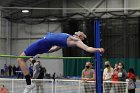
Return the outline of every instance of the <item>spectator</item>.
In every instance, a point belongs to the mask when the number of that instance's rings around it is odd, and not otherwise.
[[[111,81],[112,80],[113,70],[113,69],[110,64],[109,61],[106,61],[105,64],[105,68],[103,74],[103,80],[106,81]],[[110,93],[111,88],[112,86],[111,82],[107,82],[103,84],[105,84],[104,88],[105,92],[106,93]]]
[[[123,62],[122,64],[120,61],[120,64],[119,62],[117,66],[115,63],[115,67],[113,75],[113,80],[117,81],[121,81],[125,82],[127,78],[127,73],[125,69],[124,68]],[[126,84],[122,83],[117,83],[112,85],[114,85],[115,92],[118,93],[125,93],[126,92],[125,87],[127,87]],[[118,67],[118,68],[117,69],[117,67]]]
[[[4,76],[4,69],[1,69],[1,75]]]
[[[126,70],[124,68],[123,62],[122,64],[121,61],[118,65],[118,80],[121,81],[126,81],[127,77],[128,77],[127,74]]]
[[[33,68],[32,64],[30,64],[29,69],[31,77],[33,77]]]
[[[33,66],[33,79],[43,79],[44,77],[44,73],[45,71],[43,67],[41,66],[40,61],[32,60]],[[43,82],[44,81],[39,80],[37,80],[35,81],[36,85],[36,93],[40,93],[44,93]],[[40,91],[41,92],[39,92],[39,91]]]
[[[10,64],[8,68],[9,72],[9,76],[11,76],[12,70],[12,66]]]
[[[46,68],[44,67],[43,66],[44,72],[44,76],[46,76],[47,72]]]
[[[114,67],[114,71],[112,77],[112,81],[118,81],[118,73],[119,67],[118,69],[118,64],[116,63]],[[118,91],[119,87],[118,89],[118,83],[112,83],[112,85],[114,88],[114,92],[117,93],[122,93]]]
[[[128,76],[129,82],[128,88],[129,90],[128,89],[129,93],[135,93],[136,84],[135,86],[136,78],[135,73],[133,68],[129,68]]]
[[[109,62],[110,61],[106,61],[105,64],[105,68],[103,74],[103,80],[108,81],[108,80],[111,81],[112,79],[113,71],[114,71]]]
[[[92,70],[92,66],[91,62],[86,62],[85,69],[83,69],[82,74],[82,79],[84,82],[85,93],[94,93],[96,88],[96,86],[95,88],[96,84],[92,82],[87,82],[90,81],[94,81],[95,79],[94,75],[95,75],[93,68]]]
[[[16,74],[17,72],[17,77],[18,79],[21,78],[23,79],[23,74],[19,66],[17,68]]]
[[[4,69],[5,75],[6,77],[8,72],[8,68],[7,64],[4,64]]]
[[[114,81],[118,81],[118,64],[115,64],[114,71],[112,77],[113,82]]]
[[[13,69],[13,75],[16,76],[16,66],[14,64]]]
[[[3,86],[5,85],[0,85],[0,93],[8,93],[8,89]]]

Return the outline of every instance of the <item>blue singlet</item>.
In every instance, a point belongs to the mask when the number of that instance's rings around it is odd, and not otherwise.
[[[67,47],[67,39],[70,35],[71,34],[61,33],[47,33],[47,35],[43,38],[39,40],[32,44],[24,50],[25,55],[28,56],[34,56],[38,54],[47,53],[51,47],[55,45],[58,46],[63,47]]]

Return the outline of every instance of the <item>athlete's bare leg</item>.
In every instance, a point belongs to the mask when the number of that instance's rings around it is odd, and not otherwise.
[[[27,65],[25,61],[26,60],[22,58],[18,58],[17,60],[20,67],[24,75],[24,76],[29,75],[29,70]],[[24,52],[19,56],[26,56]]]
[[[33,84],[31,84],[31,77],[30,76],[28,67],[25,61],[27,61],[27,59],[19,58],[17,60],[22,71],[25,77],[27,85],[24,90],[23,93],[28,93],[36,86]],[[24,52],[19,56],[26,56]]]

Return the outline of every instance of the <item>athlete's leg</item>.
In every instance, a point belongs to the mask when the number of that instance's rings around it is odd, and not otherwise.
[[[18,58],[17,60],[22,71],[25,77],[27,85],[23,93],[28,93],[35,87],[34,83],[32,86],[31,83],[31,76],[30,76],[28,67],[25,61],[28,59],[26,59]],[[19,56],[26,56],[24,52]]]
[[[22,58],[18,58],[17,60],[20,67],[25,77],[27,85],[31,85],[31,79],[29,78],[31,78],[29,74],[29,70],[27,65],[25,61],[26,60]],[[26,56],[24,52],[19,56]]]
[[[17,60],[20,67],[24,75],[25,76],[29,74],[29,70],[25,61],[26,61],[26,60],[22,58],[18,58]],[[24,52],[19,56],[26,56]]]

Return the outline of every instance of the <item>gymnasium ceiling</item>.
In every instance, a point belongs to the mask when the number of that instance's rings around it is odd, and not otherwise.
[[[45,18],[51,15],[52,16],[59,18],[58,16],[62,17],[63,16],[66,14],[63,13],[67,13],[66,15],[71,15],[79,13],[81,13],[77,16],[87,16],[96,17],[96,16],[100,17],[100,16],[104,18],[109,17],[117,17],[126,15],[126,14],[131,16],[131,15],[136,13],[138,12],[138,15],[140,15],[140,12],[138,11],[123,11],[124,10],[117,12],[119,11],[111,12],[113,11],[106,12],[106,10],[100,11],[97,12],[95,8],[97,8],[102,7],[100,8],[107,7],[113,7],[120,8],[120,7],[124,8],[125,3],[122,3],[122,0],[110,0],[110,2],[106,3],[105,1],[107,0],[0,0],[0,6],[7,7],[35,7],[42,8],[62,8],[67,6],[68,7],[83,8],[83,10],[79,11],[73,10],[73,11],[55,10],[31,10],[30,8],[30,13],[26,14],[23,14],[21,11],[21,9],[3,9],[3,17],[11,19],[16,19],[16,21],[20,19],[24,19],[26,17],[34,18]],[[88,10],[84,8],[88,7],[92,9],[93,10]],[[115,4],[117,3],[119,3],[120,4]],[[113,2],[114,4],[112,4]],[[46,19],[42,19],[44,20]]]
[[[0,0],[0,4],[1,6],[12,7],[30,7],[28,6],[33,7],[34,7],[38,6],[39,8],[39,6],[42,7],[43,7],[44,4],[50,2],[51,1],[55,1],[53,0]],[[58,0],[60,1],[62,0]]]
[[[48,8],[60,8],[67,7],[74,8],[72,7],[79,8],[83,8],[83,10],[69,11],[65,12],[65,13],[69,14],[82,13],[82,14],[85,13],[88,15],[88,12],[89,14],[90,10],[84,9],[85,7],[94,8],[99,7],[99,6],[104,4],[102,3],[106,1],[104,0],[85,0],[87,1],[83,0],[0,0],[0,6],[7,7],[36,7],[41,8],[39,7]],[[65,10],[54,10],[56,11],[48,10],[31,10],[31,12],[26,16],[30,16],[28,15],[35,17],[42,17],[48,15],[60,16],[64,15],[64,11]],[[21,12],[21,10],[17,9],[3,9],[4,13],[7,13],[6,15],[4,14],[4,16],[20,17],[24,16]],[[94,12],[94,9],[93,10]]]
[[[62,0],[0,0],[0,6],[7,7],[35,7],[42,8],[40,7],[47,8],[49,7],[50,9],[51,7],[60,8],[63,6]],[[20,12],[23,10],[19,9],[3,9],[2,13],[3,12],[4,13],[3,16],[6,17],[19,18],[27,16],[34,17],[43,17],[47,15],[62,15],[62,11],[52,11],[54,12],[47,10],[30,10],[31,12],[27,14],[24,14]]]

